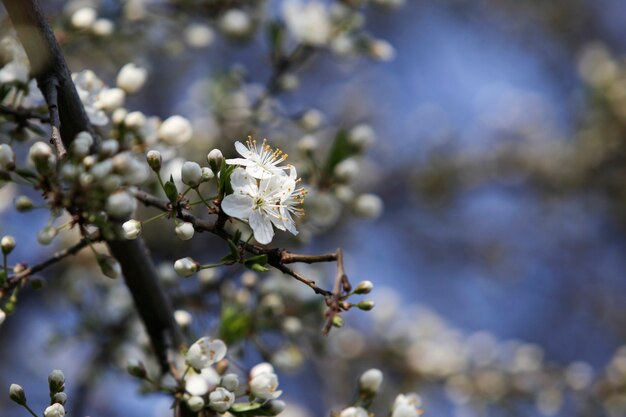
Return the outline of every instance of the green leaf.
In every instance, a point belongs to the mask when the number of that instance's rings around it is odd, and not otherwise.
[[[237,262],[238,261],[238,257],[233,257],[232,253],[221,258],[221,262],[227,264],[233,264]]]
[[[244,265],[249,268],[257,272],[266,272],[270,270],[265,266],[267,263],[268,259],[267,255],[263,254],[264,255],[260,255],[254,256],[249,258],[244,261]]]
[[[228,411],[232,414],[239,416],[249,416],[258,415],[256,411],[259,411],[263,404],[254,402],[248,403],[234,403]]]
[[[268,37],[270,48],[270,54],[272,59],[275,63],[280,61],[283,56],[284,31],[284,27],[280,21],[271,21],[268,26]]]
[[[172,176],[170,176],[170,180],[164,184],[164,190],[166,195],[172,204],[176,204],[178,197],[178,191],[174,182]]]
[[[220,337],[227,345],[243,339],[250,333],[252,322],[252,318],[249,312],[243,309],[226,305],[222,310],[220,329]]]
[[[233,191],[230,181],[230,176],[236,167],[235,165],[228,165],[223,161],[220,171],[218,186],[219,194],[220,198],[227,194],[231,194]]]
[[[347,158],[359,153],[359,148],[351,144],[348,139],[348,134],[346,130],[342,129],[337,132],[330,150],[328,156],[325,167],[325,170],[328,175],[332,175],[333,172],[336,165]]]

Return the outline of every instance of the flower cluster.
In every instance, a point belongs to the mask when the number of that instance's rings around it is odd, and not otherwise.
[[[240,166],[232,172],[230,179],[233,192],[225,197],[221,205],[225,213],[231,216],[248,222],[254,233],[255,239],[262,244],[267,244],[272,241],[274,234],[273,226],[280,230],[289,231],[296,236],[297,232],[294,219],[303,215],[304,211],[301,207],[307,191],[302,187],[297,187],[299,180],[294,166],[279,166],[288,156],[278,149],[274,150],[264,141],[259,145],[256,140],[248,138],[245,147],[240,141],[235,144],[237,150],[243,158],[227,159],[225,163]],[[289,175],[284,171],[289,168]]]

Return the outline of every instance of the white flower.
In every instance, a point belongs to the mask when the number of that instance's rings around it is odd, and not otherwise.
[[[9,145],[5,144],[0,144],[0,169],[5,170],[12,170],[15,166],[15,155],[12,149]]]
[[[197,271],[199,267],[198,263],[189,257],[185,257],[187,258],[182,258],[178,260],[174,264],[174,268],[178,275],[182,277],[188,277],[192,275]]]
[[[279,207],[280,213],[283,220],[283,224],[288,231],[295,235],[299,234],[295,227],[295,222],[292,217],[292,214],[297,217],[303,216],[305,210],[301,208],[304,202],[304,198],[307,192],[303,187],[297,187],[297,183],[300,182],[295,167],[291,165],[289,177],[284,179],[282,185],[282,189]]]
[[[396,398],[393,405],[392,410],[392,417],[416,417],[422,414],[418,407],[421,405],[421,398],[415,393],[410,394],[399,394]]]
[[[365,218],[372,219],[378,218],[382,213],[384,209],[384,204],[381,198],[374,194],[362,194],[355,199],[354,206],[354,210],[357,215]]]
[[[350,407],[341,411],[341,412],[338,417],[369,417],[369,415],[366,410],[360,407]]]
[[[190,394],[196,396],[202,396],[208,393],[210,387],[206,380],[199,374],[193,374],[195,375],[188,376],[185,383],[185,390]]]
[[[85,108],[88,117],[91,123],[97,126],[102,126],[107,124],[109,120],[98,104],[98,95],[105,86],[103,82],[97,77],[93,71],[89,70],[85,70],[81,72],[72,74],[72,79],[75,84],[78,94]]]
[[[303,43],[319,46],[325,44],[330,40],[332,33],[332,28],[328,12],[323,3],[316,1],[310,1],[304,4],[299,0],[289,0],[284,3],[283,12],[287,27],[296,39]]]
[[[278,165],[289,156],[278,149],[274,150],[268,145],[265,139],[259,147],[256,140],[248,138],[245,147],[239,140],[234,144],[237,151],[243,158],[226,159],[226,163],[232,165],[239,165],[245,167],[246,171],[253,177],[259,179],[264,179],[269,178],[275,175],[284,175],[284,168]]]
[[[249,385],[252,395],[261,400],[269,400],[278,398],[282,392],[277,390],[278,386],[278,378],[276,374],[272,372],[262,372],[251,378]]]
[[[281,230],[287,230],[297,233],[289,213],[297,209],[291,195],[295,188],[295,182],[292,178],[285,176],[273,176],[264,180],[263,178],[257,186],[257,180],[240,168],[236,168],[231,175],[231,184],[233,188],[233,193],[225,197],[222,203],[222,208],[226,214],[249,222],[254,234],[255,239],[262,244],[270,243],[274,235],[272,224]]]
[[[263,362],[256,365],[250,370],[249,375],[250,379],[256,378],[255,377],[265,373],[272,374],[274,373],[274,369],[272,365],[267,362]]]
[[[192,396],[187,400],[187,404],[189,408],[192,412],[197,412],[201,410],[204,406],[205,404],[203,399],[199,396]]]
[[[127,221],[122,224],[123,234],[126,239],[132,240],[137,238],[141,234],[142,228],[142,222],[132,219]]]
[[[120,191],[110,195],[107,199],[105,206],[105,211],[112,217],[121,219],[129,216],[133,213],[136,208],[137,203],[135,199],[131,195],[124,191]]]
[[[147,70],[132,63],[128,63],[121,68],[117,76],[116,81],[117,86],[130,94],[135,93],[141,89],[147,78]]]
[[[178,115],[174,115],[163,121],[158,130],[158,137],[166,143],[170,145],[181,145],[190,140],[193,134],[193,129],[190,122],[185,118]]]
[[[190,186],[195,188],[201,183],[202,179],[202,170],[199,164],[190,161],[186,161],[181,168],[181,179],[183,183]]]
[[[60,404],[56,403],[46,408],[44,412],[44,417],[64,417],[65,415],[65,411],[64,407]]]
[[[250,32],[252,28],[252,23],[248,14],[241,10],[237,9],[230,9],[219,18],[219,27],[225,35],[237,38],[247,36]]]
[[[367,391],[371,393],[377,393],[383,380],[383,376],[382,372],[378,369],[373,368],[368,370],[361,375],[359,382],[361,390]]]
[[[219,387],[209,394],[209,407],[218,412],[222,413],[228,410],[234,403],[235,399],[235,395],[231,392],[224,388]]]
[[[72,25],[77,29],[86,29],[90,27],[96,20],[97,14],[96,10],[90,7],[84,7],[75,11],[72,15],[70,20]]]
[[[194,227],[192,223],[186,222],[180,222],[175,228],[175,232],[178,238],[182,240],[187,240],[191,239],[194,235]]]
[[[194,343],[189,349],[186,356],[186,362],[195,369],[199,370],[208,367],[221,360],[226,356],[227,348],[224,342],[218,339],[211,339],[207,337],[203,337]]]

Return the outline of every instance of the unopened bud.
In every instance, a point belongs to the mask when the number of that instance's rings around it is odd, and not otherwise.
[[[5,235],[0,241],[0,245],[3,255],[7,255],[12,252],[16,245],[15,239],[11,236],[9,235]]]
[[[370,280],[366,280],[361,282],[355,287],[354,292],[356,294],[367,294],[371,292],[373,288],[373,284]]]
[[[378,392],[383,380],[383,376],[382,372],[378,369],[373,368],[366,371],[362,374],[359,380],[359,386],[361,391],[368,393],[373,394]]]
[[[367,311],[371,310],[374,308],[375,304],[372,300],[364,300],[366,301],[362,301],[357,304],[356,303],[356,307],[362,310]]]
[[[63,392],[59,392],[54,395],[53,400],[56,403],[63,405],[66,403],[67,399],[67,394]]]
[[[97,254],[97,262],[99,266],[102,273],[106,276],[113,279],[117,278],[121,273],[121,267],[119,263],[111,256],[103,254]]]
[[[339,328],[343,327],[344,323],[344,319],[340,316],[339,315],[335,315],[332,320],[332,325],[335,327]]]
[[[147,160],[148,164],[151,168],[153,171],[157,172],[161,169],[162,161],[162,157],[160,152],[155,150],[152,150],[147,153]]]
[[[60,370],[53,370],[48,377],[49,387],[51,393],[63,392],[64,388],[65,378],[63,372]]]
[[[275,416],[283,412],[286,406],[285,402],[281,400],[270,400],[264,405],[263,405],[262,409],[266,414],[267,415],[271,416]]]
[[[26,196],[20,196],[16,199],[15,203],[15,207],[18,212],[24,212],[28,211],[34,207],[34,205],[31,199]]]
[[[219,172],[224,159],[222,152],[218,149],[213,149],[208,153],[207,158],[209,165],[213,171],[215,173]]]
[[[20,385],[16,384],[11,384],[10,387],[9,392],[9,396],[11,400],[18,404],[22,406],[26,404],[26,400],[25,393],[23,389]]]
[[[144,365],[142,362],[135,359],[130,359],[127,364],[127,372],[131,375],[138,378],[143,379],[147,376],[147,373]]]

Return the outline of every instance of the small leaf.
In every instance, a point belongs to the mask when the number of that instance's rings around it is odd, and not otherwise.
[[[227,240],[227,241],[229,248],[231,252],[230,256],[232,256],[237,262],[239,259],[239,249],[235,243],[230,239]]]
[[[346,130],[342,129],[337,132],[330,150],[328,156],[325,168],[326,174],[332,175],[333,172],[336,165],[347,158],[359,153],[359,148],[351,144],[348,139],[348,134]]]
[[[244,263],[245,266],[257,272],[266,272],[270,270],[265,266],[267,263],[268,259],[267,255],[263,254],[264,255],[259,255],[251,257],[245,260]]]
[[[178,191],[174,182],[172,176],[170,176],[170,180],[164,184],[164,190],[166,195],[172,204],[176,204],[176,202],[178,198]]]
[[[257,411],[258,412],[262,406],[262,403],[251,402],[249,403],[237,403],[233,404],[229,410],[230,413],[239,416],[251,416],[258,415]]]
[[[243,309],[232,306],[225,306],[222,310],[220,329],[220,338],[228,345],[243,339],[248,335],[251,329],[252,322],[252,318],[249,313]]]

